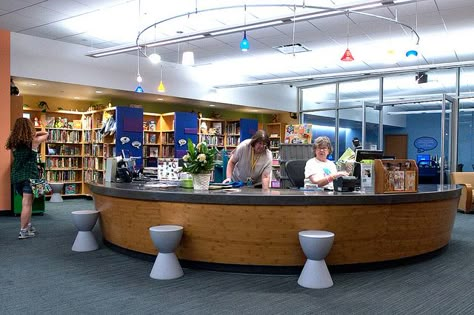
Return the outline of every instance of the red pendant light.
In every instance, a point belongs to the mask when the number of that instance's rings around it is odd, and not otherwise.
[[[349,49],[348,47],[345,52],[341,58],[342,61],[354,61],[354,58],[350,50]]]

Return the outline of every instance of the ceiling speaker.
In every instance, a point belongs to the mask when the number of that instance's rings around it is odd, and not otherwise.
[[[428,75],[424,72],[419,72],[417,73],[415,78],[418,84],[427,83],[428,79]]]

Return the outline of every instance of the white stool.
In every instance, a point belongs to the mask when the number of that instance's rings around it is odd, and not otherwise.
[[[50,200],[50,202],[63,202],[63,199],[61,195],[62,189],[63,189],[64,183],[49,183],[52,189],[52,194]]]
[[[307,258],[306,262],[298,280],[298,285],[308,288],[314,288],[319,289],[333,287],[333,282],[324,259],[328,254],[332,246],[334,238],[334,233],[326,231],[313,230],[299,231],[299,238],[300,244]]]
[[[73,211],[72,216],[73,222],[77,229],[78,229],[78,233],[72,247],[73,251],[81,252],[92,251],[98,249],[98,244],[92,232],[91,232],[97,221],[100,212],[93,210],[81,210],[79,211]]]
[[[174,252],[182,237],[184,227],[176,225],[160,225],[158,226],[153,226],[149,228],[151,238],[155,246],[159,251],[149,277],[155,279],[164,280],[175,279],[185,275]]]

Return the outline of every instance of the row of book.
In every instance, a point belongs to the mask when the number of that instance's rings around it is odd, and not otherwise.
[[[77,146],[68,145],[48,144],[47,146],[47,150],[46,154],[49,155],[81,155],[81,148]]]
[[[81,132],[76,130],[62,130],[55,129],[47,131],[49,132],[49,142],[57,142],[76,143],[80,143],[81,141]]]
[[[92,130],[85,130],[83,134],[83,142],[86,143],[90,143],[94,142],[98,143],[99,142],[103,142],[103,134],[96,130],[90,131]]]
[[[201,141],[205,142],[209,145],[214,146],[224,146],[224,136],[220,135],[201,135]]]
[[[93,157],[85,157],[84,160],[84,169],[91,169],[100,170],[104,170],[103,158]]]
[[[50,157],[46,158],[46,167],[49,168],[81,168],[81,158],[77,157],[57,157],[51,158],[53,157]]]
[[[225,132],[228,134],[240,134],[240,122],[233,122],[235,123],[230,123],[226,124],[225,128]]]
[[[93,145],[88,145],[84,146],[84,155],[87,156],[91,156],[102,157],[104,151],[102,145],[92,144]]]
[[[78,174],[81,175],[79,172],[71,170],[67,171],[46,170],[46,180],[49,182],[71,182],[80,181],[80,178],[78,181]]]
[[[240,137],[238,136],[227,136],[226,145],[229,146],[237,146],[240,142]]]
[[[87,170],[85,171],[84,172],[84,181],[87,182],[92,182],[103,183],[104,178],[103,176],[103,172],[99,172],[95,170]]]

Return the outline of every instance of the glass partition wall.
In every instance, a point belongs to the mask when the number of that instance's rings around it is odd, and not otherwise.
[[[465,171],[474,170],[474,136],[473,132],[474,118],[474,68],[462,68],[440,69],[427,72],[415,72],[383,75],[375,78],[343,80],[300,88],[299,116],[302,123],[311,123],[313,127],[313,139],[321,135],[327,135],[333,142],[335,148],[334,159],[338,158],[347,148],[352,146],[352,140],[355,136],[360,139],[364,149],[384,149],[384,135],[407,135],[407,158],[417,160],[418,155],[429,155],[431,160],[437,162],[441,171],[439,180],[445,182],[448,177],[446,174],[463,166]]]

